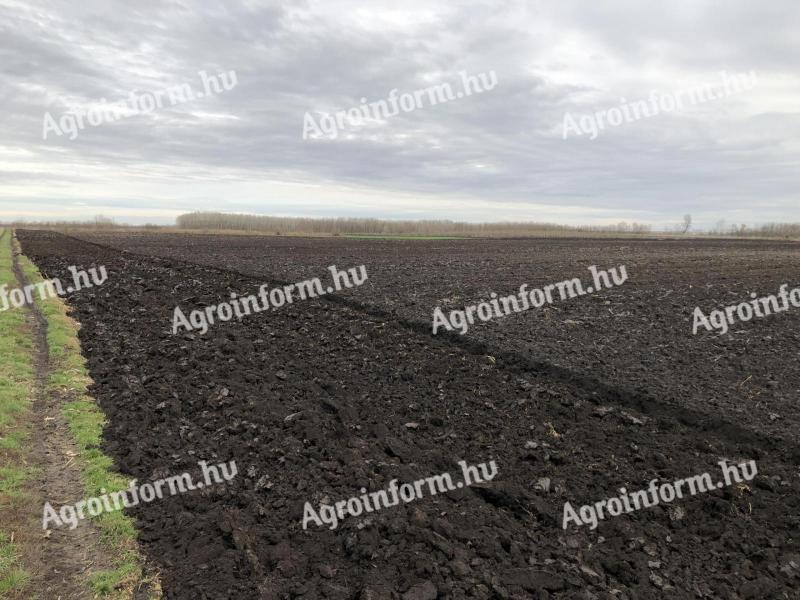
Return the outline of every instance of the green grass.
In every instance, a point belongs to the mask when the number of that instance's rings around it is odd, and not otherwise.
[[[22,430],[14,430],[8,432],[0,438],[0,451],[19,451],[24,445],[29,436],[29,432]]]
[[[21,500],[25,497],[21,488],[24,483],[30,476],[34,470],[12,465],[0,466],[0,495],[4,496],[13,502]]]
[[[0,312],[0,435],[4,436],[12,432],[11,428],[19,415],[29,408],[30,404],[29,392],[31,383],[35,380],[35,371],[33,363],[34,346],[28,331],[23,310],[11,308]],[[0,242],[0,284],[6,284],[10,290],[18,285],[12,269],[11,238],[7,232]]]
[[[26,500],[21,488],[33,470],[23,467],[22,452],[29,434],[24,425],[24,420],[30,410],[30,392],[35,386],[36,378],[33,360],[34,348],[24,311],[13,308],[0,312],[0,509],[10,510]],[[11,536],[0,528],[0,598],[12,592],[21,593],[29,581],[30,576],[20,563],[17,550],[11,540]],[[0,284],[6,284],[10,290],[18,286],[12,268],[11,233],[0,229]]]
[[[30,577],[28,573],[19,566],[15,549],[8,536],[0,532],[0,597],[5,597],[5,595],[13,591],[18,591],[24,589],[28,582]]]
[[[77,445],[85,494],[87,498],[127,489],[129,480],[113,470],[113,460],[101,452],[102,432],[107,419],[87,390],[90,380],[77,336],[80,325],[67,316],[67,307],[60,298],[50,298],[43,301],[37,298],[37,302],[48,323],[47,341],[52,370],[48,382],[49,389],[70,400],[64,406],[63,413]],[[119,511],[102,514],[92,518],[101,531],[101,541],[113,558],[114,566],[111,570],[96,572],[89,578],[88,585],[95,596],[106,598],[131,598],[133,590],[144,578],[136,543],[137,534],[132,520]],[[35,266],[25,256],[20,256],[20,264],[30,283],[41,282],[42,278]]]

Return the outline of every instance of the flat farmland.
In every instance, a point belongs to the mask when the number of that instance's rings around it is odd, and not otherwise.
[[[291,282],[326,276],[328,266],[366,265],[370,277],[365,285],[337,293],[390,318],[413,322],[431,330],[434,307],[451,310],[488,299],[492,291],[501,296],[516,293],[523,283],[536,288],[576,277],[591,284],[590,264],[605,269],[625,264],[629,279],[623,286],[471,326],[464,340],[485,345],[486,350],[561,368],[580,377],[589,378],[678,407],[686,407],[713,418],[718,416],[772,436],[793,440],[800,425],[800,372],[796,348],[800,345],[800,309],[732,326],[728,336],[702,329],[694,336],[692,312],[699,306],[704,312],[749,300],[753,291],[759,296],[776,293],[781,285],[800,286],[800,244],[793,242],[690,240],[571,239],[463,240],[360,240],[337,238],[138,234],[92,234],[84,239],[137,253],[149,254],[242,272],[258,279]]]
[[[108,417],[103,446],[122,473],[146,481],[191,469],[199,461],[237,461],[239,475],[228,483],[132,508],[144,554],[157,566],[166,598],[312,598],[433,600],[437,598],[792,598],[796,593],[800,561],[797,539],[800,503],[798,429],[798,310],[735,325],[724,337],[704,330],[692,336],[692,312],[697,305],[706,311],[777,291],[784,282],[796,287],[800,246],[791,243],[672,240],[453,240],[401,241],[127,233],[81,234],[80,239],[50,232],[19,230],[22,249],[47,277],[69,277],[68,267],[106,266],[108,282],[69,295],[94,384],[91,391]],[[174,307],[198,308],[257,291],[261,283],[279,284],[326,276],[330,264],[343,269],[365,264],[369,277],[363,286],[209,327],[208,333],[171,331]],[[577,277],[590,282],[589,265],[604,269],[625,265],[629,279],[621,286],[472,326],[465,335],[430,333],[434,307],[453,310],[488,298]],[[456,470],[461,459],[473,465],[494,460],[499,473],[489,482],[343,520],[338,528],[302,527],[304,503],[332,502],[386,487],[391,480],[410,481]],[[598,527],[561,528],[565,501],[580,506],[618,495],[619,488],[644,489],[653,478],[665,483],[707,472],[718,480],[722,460],[758,463],[758,476],[752,481],[601,521]]]

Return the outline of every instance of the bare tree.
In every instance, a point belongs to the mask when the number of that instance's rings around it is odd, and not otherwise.
[[[689,230],[691,227],[692,222],[692,218],[691,214],[686,214],[683,218],[683,222],[681,228],[681,232],[682,234],[686,234]]]

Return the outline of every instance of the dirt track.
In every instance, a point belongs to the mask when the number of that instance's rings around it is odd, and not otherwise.
[[[48,276],[67,277],[66,266],[107,266],[109,282],[71,296],[98,399],[109,418],[106,449],[126,474],[145,480],[191,470],[198,460],[238,462],[240,475],[231,483],[136,508],[144,549],[160,569],[167,598],[585,598],[797,598],[800,559],[797,542],[800,502],[796,349],[798,316],[790,313],[745,324],[731,339],[691,337],[690,311],[698,304],[711,308],[756,289],[771,294],[797,271],[797,245],[777,244],[675,246],[657,242],[631,249],[632,242],[467,242],[403,243],[148,236],[91,239],[166,258],[139,256],[45,232],[19,232],[24,250]],[[480,326],[463,338],[428,334],[430,310],[445,299],[459,305],[493,292],[510,293],[523,282],[538,285],[587,274],[585,264],[628,265],[632,282],[606,293],[557,306],[549,315],[518,315]],[[169,333],[174,306],[215,304],[235,293],[252,293],[272,276],[288,282],[321,274],[329,264],[368,266],[370,286],[349,292],[348,303],[320,299],[213,327],[207,335]],[[721,459],[757,461],[759,473],[752,486],[726,488],[679,502],[685,514],[658,507],[607,520],[595,531],[561,529],[563,503],[588,504],[615,495],[618,488],[641,489],[653,478],[669,481],[707,472],[716,477]],[[474,464],[494,459],[500,472],[490,486],[465,489],[345,521],[337,530],[301,529],[303,503],[349,498],[361,488],[381,489],[394,477],[407,481],[454,470],[459,459]],[[721,268],[709,276],[713,256]],[[536,484],[550,477],[549,492]]]
[[[25,308],[31,334],[36,381],[31,404],[28,447],[30,451],[24,461],[31,466],[29,479],[25,483],[25,508],[12,514],[13,531],[19,532],[17,540],[22,552],[24,564],[29,565],[32,571],[31,589],[41,598],[66,598],[82,600],[91,598],[85,579],[98,571],[111,568],[112,564],[101,545],[101,532],[92,521],[81,521],[74,530],[54,528],[46,533],[42,530],[42,508],[46,502],[56,503],[64,499],[82,497],[84,488],[79,467],[74,460],[78,452],[62,410],[68,399],[65,393],[52,390],[47,386],[54,367],[48,348],[47,332],[48,324],[38,305],[34,303]],[[13,269],[20,289],[29,283],[16,254],[13,259]]]

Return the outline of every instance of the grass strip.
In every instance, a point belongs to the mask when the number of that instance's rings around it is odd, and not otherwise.
[[[35,369],[33,360],[34,350],[31,332],[22,310],[11,310],[0,311],[0,511],[14,511],[26,501],[21,487],[32,471],[24,465],[23,451],[29,434],[26,418],[30,411],[31,403],[30,392],[36,385]],[[13,541],[13,532],[4,531],[0,526],[0,598],[13,593],[22,594],[30,578],[29,574],[20,563],[18,552]],[[0,230],[0,285],[5,284],[11,289],[17,286],[13,265],[11,238],[10,231]]]
[[[51,367],[51,372],[48,383],[49,391],[69,400],[62,410],[77,446],[86,498],[93,497],[126,489],[130,483],[127,478],[114,471],[112,459],[101,451],[102,433],[106,418],[94,399],[88,393],[88,387],[92,382],[87,370],[85,360],[81,353],[78,335],[80,324],[68,316],[66,303],[59,297],[42,301],[37,297],[37,303],[48,324],[47,341]],[[114,569],[94,573],[88,581],[93,595],[116,600],[132,598],[136,589],[145,582],[155,590],[156,583],[145,578],[136,542],[137,536],[132,519],[119,510],[91,517],[101,531],[101,541],[114,561]],[[29,283],[37,283],[43,280],[35,265],[27,257],[19,256],[20,265]]]

